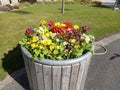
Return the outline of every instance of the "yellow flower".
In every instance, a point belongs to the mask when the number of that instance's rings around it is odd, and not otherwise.
[[[56,47],[59,51],[60,47],[60,46],[56,46]]]
[[[45,35],[46,37],[50,37],[50,33],[46,33]]]
[[[55,48],[55,46],[53,45],[52,46],[51,44],[50,49],[52,52]]]
[[[76,41],[76,39],[71,39],[69,40],[71,43],[75,43]]]
[[[77,48],[81,47],[78,45],[73,46],[76,48]]]
[[[61,23],[60,25],[60,22],[56,22],[55,25],[56,27],[60,27]]]
[[[62,24],[61,22],[60,27],[65,27],[66,26],[63,22]]]
[[[44,20],[41,20],[40,23],[40,25],[44,26],[45,25],[48,23]]]
[[[32,41],[33,42],[37,42],[39,40],[38,36],[33,36]]]
[[[40,44],[39,49],[43,49],[45,48],[41,45]]]
[[[43,43],[43,45],[48,45],[52,44],[52,41],[50,40],[44,40]]]
[[[52,42],[51,40],[47,40],[47,44],[49,45],[53,43]]]
[[[50,30],[49,34],[52,35],[53,34]]]
[[[38,48],[38,44],[34,43],[31,44],[32,49],[36,48],[37,46]]]
[[[74,29],[76,29],[77,30],[81,28],[78,26],[78,25],[74,25]]]
[[[66,29],[69,30],[71,30],[71,28]]]

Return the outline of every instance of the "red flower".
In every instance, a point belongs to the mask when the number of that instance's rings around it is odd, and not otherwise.
[[[28,36],[32,36],[34,34],[34,30],[29,28],[26,29],[26,33]]]
[[[73,28],[72,23],[68,22],[64,22],[64,25],[65,23],[67,30],[69,28]]]
[[[49,21],[48,23],[48,27],[51,29],[54,24],[54,22],[53,21]]]
[[[59,28],[55,26],[52,26],[52,32],[54,33],[65,34],[66,33],[66,29],[64,28]]]

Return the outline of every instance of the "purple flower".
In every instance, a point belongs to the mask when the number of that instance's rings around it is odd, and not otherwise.
[[[42,37],[39,33],[38,35],[39,39],[42,40],[44,39]]]

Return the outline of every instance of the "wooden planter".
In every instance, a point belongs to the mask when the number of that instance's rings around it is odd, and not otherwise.
[[[59,61],[53,60],[35,60],[33,63],[31,59],[32,57],[32,56],[22,45],[21,47],[23,56],[25,64],[25,66],[28,77],[30,88],[32,90],[84,90],[84,86],[87,74],[88,69],[92,55],[90,52],[87,53],[79,58],[68,60]]]

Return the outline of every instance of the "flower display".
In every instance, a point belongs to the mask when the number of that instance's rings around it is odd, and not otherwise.
[[[47,22],[45,20],[41,20],[40,22],[40,26],[37,28],[27,28],[25,32],[25,36],[20,42],[21,46],[22,45],[32,54],[33,58],[33,59],[37,59],[36,58],[41,60],[45,59],[58,60],[66,60],[74,58],[77,58],[81,56],[87,52],[90,51],[92,52],[93,51],[92,48],[94,40],[94,36],[86,34],[86,32],[90,30],[90,27],[88,26],[83,26],[73,25],[72,23],[68,22],[55,22],[51,21]]]

